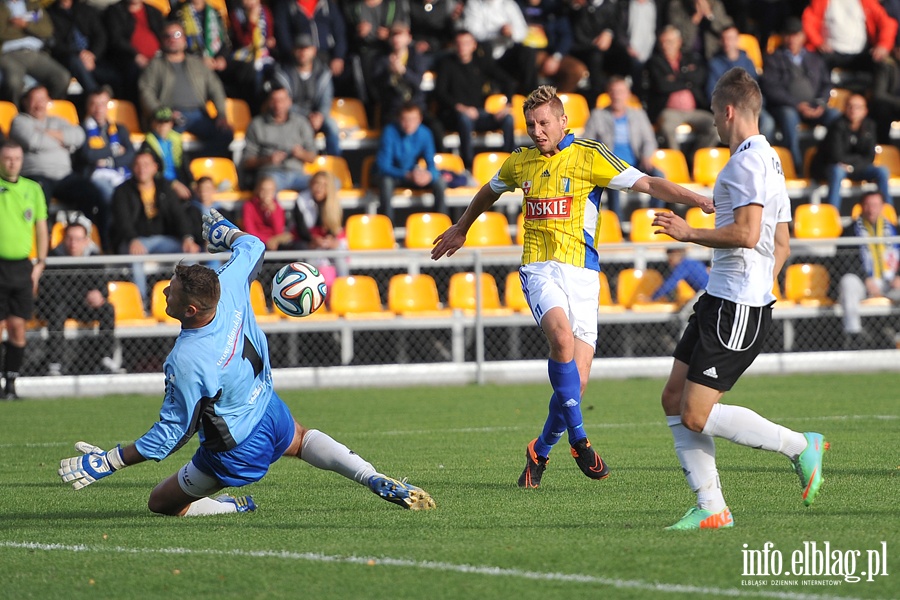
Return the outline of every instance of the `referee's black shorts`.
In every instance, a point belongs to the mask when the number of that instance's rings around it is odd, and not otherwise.
[[[15,260],[8,260],[0,259],[0,321],[10,316],[20,317],[27,320],[32,318],[34,305],[33,288],[31,278],[33,265],[29,259]]]
[[[772,304],[760,307],[754,307],[735,303],[705,293],[697,301],[684,333],[673,354],[674,358],[688,364],[688,380],[723,392],[731,389],[738,379],[760,353],[772,322]]]

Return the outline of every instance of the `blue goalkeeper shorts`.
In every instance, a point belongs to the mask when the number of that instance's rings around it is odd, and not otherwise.
[[[197,469],[218,479],[224,486],[239,487],[258,481],[267,473],[269,466],[280,458],[292,443],[295,432],[294,420],[286,404],[273,392],[271,399],[263,417],[245,440],[229,451],[213,452],[201,446],[192,458],[192,462]]]

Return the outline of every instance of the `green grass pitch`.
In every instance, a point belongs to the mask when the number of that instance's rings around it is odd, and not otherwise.
[[[802,506],[799,483],[783,456],[717,441],[719,472],[736,524],[730,531],[664,532],[692,504],[658,400],[663,380],[592,381],[583,404],[587,432],[612,470],[609,479],[594,483],[580,474],[563,441],[554,451],[540,490],[517,489],[526,444],[540,431],[549,397],[549,385],[294,391],[282,393],[295,415],[308,427],[321,429],[354,449],[388,475],[407,478],[434,494],[438,509],[428,512],[405,511],[380,499],[361,486],[293,459],[277,462],[263,481],[244,489],[260,506],[256,513],[187,519],[156,517],[145,506],[150,489],[190,459],[196,439],[165,462],[137,465],[76,493],[57,478],[58,460],[75,454],[73,444],[80,439],[105,447],[135,440],[156,420],[162,395],[0,402],[0,598],[517,598],[861,598],[900,599],[900,476],[898,378],[893,374],[746,377],[725,399],[748,407],[793,429],[822,431],[831,444],[824,466],[826,480],[814,507]],[[821,551],[826,543],[846,571],[856,550],[855,574],[867,569],[867,551],[887,549],[886,564],[873,581],[847,582],[843,577],[745,576],[746,550],[762,550],[768,541],[783,559],[782,571],[790,570],[792,556],[813,541]]]

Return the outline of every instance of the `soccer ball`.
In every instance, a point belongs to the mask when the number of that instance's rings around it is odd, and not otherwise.
[[[282,267],[273,278],[272,295],[273,302],[276,307],[286,314],[293,317],[303,317],[312,314],[323,304],[327,293],[327,288],[324,278],[317,268],[307,263],[301,262],[293,262]]]

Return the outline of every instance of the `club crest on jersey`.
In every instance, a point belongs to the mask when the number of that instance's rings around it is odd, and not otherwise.
[[[521,184],[521,187],[523,191],[523,195],[527,197],[530,193],[532,189],[532,182],[531,180],[527,180]]]
[[[560,179],[559,187],[559,191],[566,194],[571,193],[571,179],[567,177],[564,177]]]
[[[531,220],[563,219],[571,217],[572,196],[542,199],[525,197],[525,220]]]
[[[24,216],[25,221],[30,223],[33,219],[34,214],[31,208],[27,208],[29,209],[26,209],[23,216]]]

